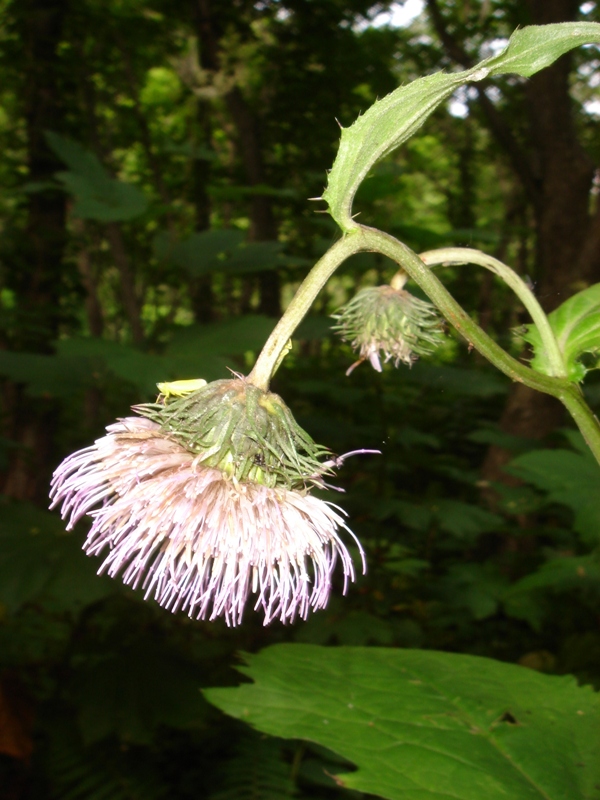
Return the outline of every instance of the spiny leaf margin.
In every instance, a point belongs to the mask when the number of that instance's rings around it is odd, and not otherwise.
[[[527,77],[550,65],[559,57],[577,46],[600,42],[600,23],[588,22],[571,22],[526,27],[513,33],[505,50],[498,55],[484,60],[471,69],[451,74],[439,73],[421,78],[399,88],[374,104],[348,128],[343,128],[338,153],[328,177],[327,187],[322,197],[328,204],[331,215],[345,233],[354,227],[352,219],[352,202],[359,186],[374,165],[413,135],[422,125],[430,114],[459,87],[466,83],[480,81],[490,76],[512,73]]]

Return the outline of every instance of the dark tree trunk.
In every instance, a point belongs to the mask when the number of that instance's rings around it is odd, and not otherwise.
[[[193,169],[193,199],[195,210],[195,231],[204,231],[210,229],[210,222],[211,204],[208,192],[208,184],[210,177],[210,162],[205,159],[195,159]],[[215,297],[212,282],[212,276],[208,274],[195,278],[190,278],[190,296],[195,319],[201,323],[208,323],[213,321],[217,318]],[[206,133],[206,141],[209,141],[210,124],[208,110],[204,102],[199,100],[198,107],[199,120]]]
[[[62,193],[41,191],[28,195],[27,220],[25,230],[16,250],[21,256],[10,265],[9,283],[16,293],[21,319],[21,335],[8,346],[40,353],[51,353],[64,316],[60,300],[63,280],[63,254],[65,243],[66,199]],[[44,137],[45,131],[60,129],[62,125],[59,47],[68,5],[64,0],[20,0],[13,9],[22,42],[23,108],[27,137],[28,181],[33,182],[47,182],[62,166],[48,147]],[[56,410],[52,401],[35,401],[25,395],[22,385],[6,383],[4,411],[4,435],[14,443],[8,468],[2,480],[2,490],[6,495],[22,500],[41,500],[47,497],[47,464],[51,462],[51,453]]]
[[[138,296],[135,271],[131,263],[124,241],[122,227],[118,222],[107,222],[104,230],[119,277],[119,285],[121,300],[124,312],[130,326],[132,339],[137,346],[143,345],[145,338],[141,317],[142,302]],[[81,71],[83,97],[88,119],[89,133],[94,150],[101,161],[107,162],[108,150],[102,140],[98,123],[96,93],[93,81],[84,66]],[[85,55],[80,48],[82,64],[85,64]]]
[[[243,164],[247,182],[252,187],[267,184],[267,179],[261,144],[259,119],[242,94],[238,87],[234,86],[224,97],[225,104],[236,129],[236,143]],[[210,0],[197,0],[197,26],[200,45],[201,65],[204,69],[215,72],[219,69],[219,31],[213,15]],[[250,219],[251,223],[250,238],[254,241],[277,240],[277,226],[272,207],[272,201],[269,196],[258,193],[251,196]],[[275,271],[259,273],[260,297],[259,311],[270,316],[279,316],[281,311],[279,274]]]
[[[44,135],[46,131],[60,129],[63,116],[59,83],[59,61],[57,47],[61,39],[67,4],[66,0],[21,0],[16,9],[23,48],[24,93],[23,106],[27,137],[28,181],[43,183],[53,179],[55,172],[64,167],[47,145]],[[60,299],[62,290],[61,283],[62,258],[66,240],[66,199],[63,193],[49,191],[29,193],[25,236],[19,244],[23,259],[11,272],[11,282],[16,289],[24,316],[22,348],[49,353],[62,319]]]

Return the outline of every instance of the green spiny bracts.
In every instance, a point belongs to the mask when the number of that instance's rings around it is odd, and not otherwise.
[[[321,461],[331,454],[328,449],[317,444],[296,422],[290,410],[278,395],[261,390],[241,377],[214,381],[193,392],[180,397],[159,397],[160,402],[136,406],[135,411],[160,425],[163,432],[196,455],[198,463],[219,469],[238,480],[251,480],[269,487],[282,486],[289,489],[304,489],[311,483],[322,486],[322,475],[331,473],[329,467]]]
[[[342,339],[359,352],[360,359],[349,368],[347,375],[364,360],[369,360],[374,369],[381,371],[380,351],[386,361],[393,360],[396,367],[400,361],[410,365],[420,356],[432,353],[444,340],[441,322],[433,305],[417,298],[401,287],[407,278],[403,276],[392,281],[392,285],[363,288],[343,307],[333,316],[338,322],[334,327],[340,334]]]

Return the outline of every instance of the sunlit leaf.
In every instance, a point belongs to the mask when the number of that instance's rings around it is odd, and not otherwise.
[[[405,86],[400,87],[373,105],[349,127],[343,129],[339,149],[322,198],[327,201],[331,215],[344,231],[352,229],[352,203],[358,187],[374,165],[413,135],[437,107],[459,87],[467,83],[480,81],[490,76],[508,73],[529,76],[552,63],[562,54],[580,45],[600,41],[600,23],[578,22],[538,26],[530,26],[514,33],[506,49],[497,56],[485,60],[468,70],[449,74],[439,73],[418,79]]]

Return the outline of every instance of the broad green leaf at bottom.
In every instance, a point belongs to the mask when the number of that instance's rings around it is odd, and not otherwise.
[[[237,687],[206,690],[206,698],[227,713],[270,735],[310,740],[328,748],[357,765],[357,772],[335,776],[340,785],[394,800],[571,800],[600,798],[600,696],[587,687],[579,687],[573,678],[548,676],[517,666],[477,657],[429,651],[281,644],[245,657],[248,666],[239,669],[255,682]]]

